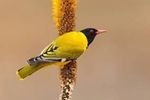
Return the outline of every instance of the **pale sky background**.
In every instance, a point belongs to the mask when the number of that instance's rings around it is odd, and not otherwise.
[[[73,96],[72,100],[150,100],[150,0],[79,0],[77,10],[77,30],[80,30],[84,28],[89,27],[104,28],[108,30],[107,34],[102,35],[97,37],[93,43],[89,48],[85,54],[78,59],[78,75],[77,84],[73,92]],[[18,78],[15,73],[17,69],[21,68],[25,64],[27,59],[31,57],[39,54],[44,47],[57,37],[57,31],[53,22],[51,14],[51,5],[52,5],[50,0],[0,0],[0,62],[1,66],[0,75],[0,100],[57,100],[60,93],[59,80],[58,76],[59,70],[55,67],[44,69],[34,74],[30,77],[23,81],[18,80]]]

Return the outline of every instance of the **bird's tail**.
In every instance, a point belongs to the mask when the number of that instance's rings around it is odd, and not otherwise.
[[[38,65],[33,66],[27,65],[17,71],[16,73],[19,77],[21,81],[22,80],[33,73],[37,71],[43,67],[44,67],[44,66],[40,64]]]
[[[71,61],[68,61],[64,62],[51,62],[38,64],[32,65],[27,65],[23,67],[16,72],[16,73],[19,77],[21,81],[22,80],[28,76],[39,70],[44,67],[49,66],[55,64],[53,65],[57,65],[61,68],[65,65],[69,63]]]
[[[65,59],[61,58],[46,58],[42,56],[39,56],[32,58],[28,60],[28,65],[25,66],[17,71],[16,73],[20,78],[22,80],[33,73],[46,66],[50,65],[55,64],[61,67],[62,67],[66,64],[70,62],[71,61],[68,61],[64,58]]]

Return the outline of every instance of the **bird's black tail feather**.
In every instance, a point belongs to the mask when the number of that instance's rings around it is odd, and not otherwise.
[[[36,65],[44,63],[57,62],[62,62],[69,61],[65,58],[48,58],[44,57],[41,55],[33,58],[31,58],[27,61],[29,65]]]
[[[38,57],[31,58],[27,61],[29,65],[36,65],[42,63],[43,63],[43,59],[42,56],[36,56]]]

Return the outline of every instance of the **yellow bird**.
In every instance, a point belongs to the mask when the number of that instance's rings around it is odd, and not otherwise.
[[[106,32],[106,30],[100,30],[93,28],[87,28],[77,32],[75,31],[66,33],[61,36],[60,36],[57,38],[43,50],[39,56],[31,58],[27,61],[28,63],[29,64],[20,69],[16,72],[20,79],[23,79],[40,69],[46,66],[54,64],[62,65],[62,66],[68,63],[72,60],[76,60],[79,56],[83,54],[87,48],[92,42],[94,39],[96,35]]]

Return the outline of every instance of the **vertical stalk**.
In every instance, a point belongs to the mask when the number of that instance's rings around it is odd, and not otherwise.
[[[77,70],[76,61],[73,61],[68,64],[64,66],[65,67],[61,69],[60,72],[61,87],[62,91],[61,89],[61,94],[59,100],[70,100],[71,98],[71,96],[73,89],[74,86],[76,81],[76,74]]]
[[[67,32],[69,32],[75,30],[75,16],[76,4],[76,0],[53,0],[53,18],[55,22],[57,28],[59,32],[59,35],[61,35]],[[76,79],[77,68],[77,64],[75,60],[74,60],[69,63],[70,64],[65,65],[61,70],[60,68],[60,73],[61,89],[61,94],[59,100],[70,100],[74,85],[75,85]]]
[[[69,32],[75,30],[75,16],[76,4],[76,0],[53,0],[53,18],[55,22],[57,28],[59,32],[59,35],[61,35],[67,32]]]

